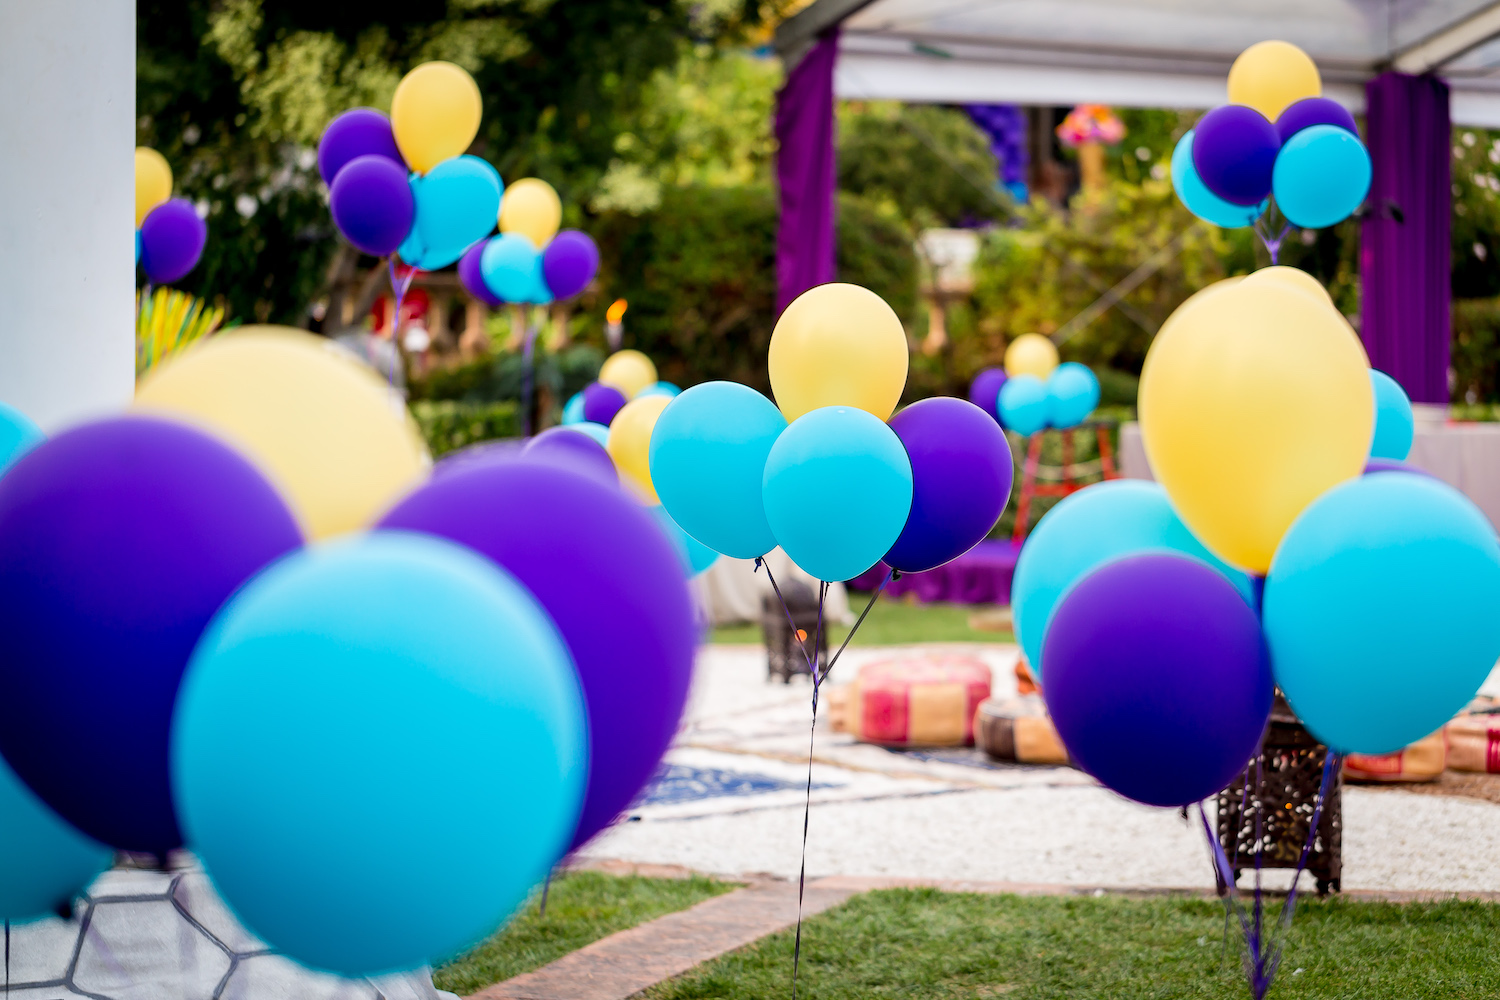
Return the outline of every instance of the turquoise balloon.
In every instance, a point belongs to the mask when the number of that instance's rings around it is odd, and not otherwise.
[[[1371,369],[1370,374],[1375,402],[1375,421],[1369,457],[1404,461],[1409,455],[1414,439],[1414,417],[1410,401],[1402,387],[1391,377],[1380,371]]]
[[[1043,430],[1047,425],[1049,413],[1051,409],[1047,384],[1035,376],[1022,374],[1009,378],[1002,387],[997,400],[997,411],[1005,428],[1026,437]]]
[[[1354,212],[1365,199],[1371,183],[1372,167],[1368,151],[1358,137],[1337,125],[1319,124],[1299,131],[1286,141],[1277,156],[1273,171],[1273,194],[1278,207],[1291,223],[1302,228],[1322,228],[1338,223]]]
[[[1147,551],[1163,551],[1197,558],[1227,578],[1253,607],[1256,597],[1249,577],[1213,556],[1193,535],[1173,511],[1163,487],[1151,481],[1119,479],[1094,484],[1063,499],[1041,519],[1026,540],[1016,564],[1011,591],[1013,618],[1017,638],[1032,669],[1040,677],[1045,671],[1042,654],[1046,632],[1056,608],[1079,580],[1106,562]]]
[[[561,421],[562,425],[572,425],[584,422],[583,401],[582,392],[577,392],[568,399],[562,410]]]
[[[472,246],[494,230],[503,188],[500,176],[490,164],[476,156],[462,155],[439,163],[425,175],[411,174],[410,183],[415,203],[415,220],[411,231],[398,250],[401,259],[411,266],[424,270],[436,270],[453,264]]]
[[[0,403],[0,474],[27,452],[45,440],[45,436],[33,421],[18,410],[4,403]]]
[[[665,396],[669,398],[674,398],[681,394],[682,390],[672,382],[659,381],[639,392],[635,398],[654,396]]]
[[[1065,362],[1057,366],[1046,382],[1048,400],[1047,425],[1062,429],[1074,427],[1081,423],[1091,414],[1098,404],[1100,396],[1100,384],[1090,368],[1075,362]]]
[[[1190,129],[1178,142],[1172,154],[1170,172],[1174,189],[1185,206],[1197,217],[1222,228],[1240,228],[1252,225],[1266,209],[1268,202],[1253,206],[1238,205],[1225,200],[1210,191],[1197,172],[1192,159],[1194,131]]]
[[[607,447],[609,431],[607,426],[585,420],[580,422],[567,425],[572,429],[588,435],[602,446]]]
[[[653,515],[657,518],[669,540],[677,551],[687,576],[691,578],[709,568],[721,554],[699,542],[681,528],[660,504],[650,508]]]
[[[665,509],[686,532],[711,549],[738,558],[755,558],[777,546],[764,506],[763,485],[768,455],[788,424],[775,404],[754,389],[734,382],[716,381],[699,384],[673,399],[659,417],[652,433],[649,455],[652,482]]]
[[[766,519],[782,549],[802,570],[823,581],[849,580],[873,566],[898,538],[910,512],[913,493],[912,465],[899,438],[887,424],[865,410],[838,406],[812,410],[791,423],[774,442],[764,466],[763,496]]]
[[[488,240],[481,255],[480,268],[485,284],[494,295],[508,302],[529,303],[535,296],[538,282],[544,282],[542,275],[542,256],[526,236],[517,233],[504,233]]]
[[[1275,678],[1299,717],[1320,741],[1337,751],[1376,754],[1396,751],[1435,731],[1471,700],[1500,657],[1500,542],[1483,514],[1462,494],[1436,479],[1396,471],[1352,479],[1326,492],[1300,514],[1281,541],[1266,578],[1263,617]]]
[[[62,904],[70,902],[113,860],[113,850],[79,832],[41,800],[0,757],[0,920],[19,922],[52,914]]]
[[[172,742],[173,795],[189,842],[230,907],[259,938],[305,965],[354,977],[439,963],[489,936],[544,878],[570,842],[584,792],[589,747],[579,683],[562,637],[536,599],[502,568],[463,546],[421,533],[378,531],[290,554],[254,578],[221,609],[194,650],[177,703]]]

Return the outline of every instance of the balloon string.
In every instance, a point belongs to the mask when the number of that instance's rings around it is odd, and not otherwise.
[[[411,269],[404,279],[397,279],[395,254],[387,257],[388,278],[394,297],[394,305],[391,323],[393,353],[390,374],[390,383],[394,388],[397,384],[397,374],[401,359],[399,339],[399,330],[401,311],[405,297],[415,276],[415,268]]]
[[[523,342],[523,372],[522,405],[523,437],[529,437],[531,433],[531,403],[533,388],[533,351],[537,328],[535,323],[528,319]]]
[[[793,616],[781,592],[768,563],[765,562],[764,557],[757,557],[755,564],[756,570],[764,568],[778,600],[787,619],[792,635],[796,635],[798,630]],[[805,641],[799,639],[799,645],[810,675],[816,679],[817,672],[807,651]]]
[[[11,935],[11,928],[9,919],[4,920],[4,954],[5,976],[5,994],[8,996],[10,992],[10,969],[11,961],[10,957]]]
[[[892,569],[887,572],[843,642],[823,670],[820,680],[829,674],[870,612],[879,597],[889,582],[899,577],[899,571]]]
[[[813,685],[811,704],[811,721],[809,733],[809,748],[805,803],[804,808],[804,824],[799,872],[797,919],[794,944],[794,961],[792,981],[792,1000],[796,1000],[800,962],[805,886],[806,854],[810,821],[810,805],[817,712],[821,677],[815,668],[812,673]],[[828,583],[820,581],[817,625],[815,633],[814,651],[821,648],[823,620]]]

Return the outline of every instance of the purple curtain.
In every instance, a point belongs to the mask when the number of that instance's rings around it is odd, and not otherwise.
[[[778,316],[793,299],[811,287],[835,280],[835,163],[833,74],[838,48],[838,28],[824,34],[791,72],[777,97],[775,131],[778,142],[777,173],[780,195],[780,217],[777,240]]]
[[[1449,88],[1438,78],[1387,72],[1368,82],[1366,139],[1373,163],[1373,177],[1362,230],[1361,261],[1361,334],[1372,365],[1397,380],[1415,403],[1445,404],[1449,401],[1448,374],[1450,351],[1450,220],[1451,206]]]

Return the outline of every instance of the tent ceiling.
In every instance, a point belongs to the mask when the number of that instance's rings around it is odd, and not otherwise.
[[[1225,74],[1236,55],[1251,43],[1278,37],[1302,46],[1320,66],[1328,95],[1359,111],[1363,105],[1363,82],[1383,69],[1438,73],[1453,86],[1452,116],[1456,123],[1500,127],[1500,2],[1489,0],[818,0],[779,28],[775,44],[790,64],[801,57],[816,35],[837,23],[843,25],[835,84],[838,96],[938,103],[988,102],[1061,105],[1088,101],[1128,106],[1209,107],[1226,101]]]

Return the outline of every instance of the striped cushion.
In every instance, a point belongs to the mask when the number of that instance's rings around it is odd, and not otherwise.
[[[973,743],[973,717],[978,704],[990,696],[992,675],[988,666],[978,659],[958,656],[933,656],[879,661],[865,665],[851,688],[849,720],[854,735],[862,741],[890,746],[958,746]]]

